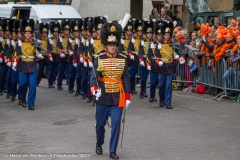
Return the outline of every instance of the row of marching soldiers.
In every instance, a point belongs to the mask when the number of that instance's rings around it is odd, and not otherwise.
[[[61,24],[56,21],[48,23],[39,23],[38,25],[40,36],[38,40],[33,42],[33,32],[36,25],[32,19],[24,20],[15,20],[5,19],[1,21],[1,29],[0,68],[0,95],[7,88],[7,97],[14,101],[18,91],[19,104],[32,110],[34,109],[36,97],[36,88],[39,84],[43,75],[44,69],[46,66],[48,83],[48,88],[55,88],[54,81],[57,76],[57,90],[63,90],[62,83],[65,74],[67,80],[69,93],[73,93],[76,80],[76,96],[82,95],[82,99],[87,99],[87,102],[92,102],[92,95],[90,92],[90,75],[93,65],[94,57],[105,51],[105,48],[100,39],[100,30],[102,25],[107,22],[107,18],[99,16],[94,18],[89,17],[82,19],[73,20],[63,19]],[[132,20],[128,19],[122,27],[124,34],[118,49],[119,53],[123,53],[128,58],[130,71],[131,94],[137,94],[135,89],[136,83],[136,75],[139,69],[141,84],[139,98],[149,97],[146,93],[146,85],[148,76],[150,71],[150,102],[157,101],[156,94],[156,87],[159,86],[159,106],[171,109],[172,87],[172,82],[173,76],[176,70],[176,64],[179,57],[174,51],[170,43],[173,30],[173,26],[171,22],[167,21],[159,21],[155,22],[139,20]],[[6,76],[7,77],[6,88],[4,88]],[[28,90],[28,102],[25,98]],[[48,38],[49,29],[52,36]],[[17,82],[19,87],[17,90]],[[155,32],[155,37],[152,36]]]

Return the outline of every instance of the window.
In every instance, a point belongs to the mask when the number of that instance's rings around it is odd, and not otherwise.
[[[233,16],[228,16],[230,17],[226,17],[224,21],[225,24],[228,25],[229,25],[229,24],[231,20],[232,18],[233,20]]]
[[[216,16],[218,15],[214,16],[208,16],[207,21],[207,22],[211,27],[214,23],[214,18],[219,16]]]

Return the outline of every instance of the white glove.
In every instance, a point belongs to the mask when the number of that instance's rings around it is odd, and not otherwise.
[[[126,105],[125,109],[127,109],[131,102],[130,100],[126,100]]]
[[[135,43],[135,39],[133,37],[131,40],[132,43]]]
[[[91,62],[89,62],[89,67],[93,68],[91,67],[93,67],[93,63]]]
[[[51,57],[49,57],[49,61],[53,61],[53,58]]]
[[[83,66],[84,64],[84,67],[87,67],[87,62],[84,62]]]
[[[150,47],[151,49],[155,48],[154,44],[155,43],[151,42]]]
[[[16,67],[13,66],[12,68],[15,72],[16,71]]]
[[[87,41],[86,44],[86,46],[89,46],[89,41]]]
[[[121,44],[124,44],[124,40],[122,38],[121,40]]]
[[[162,61],[158,61],[160,62],[158,63],[160,67],[164,64],[163,63]]]
[[[7,66],[11,67],[11,62],[9,62],[8,61]]]
[[[101,91],[98,89],[94,91],[93,94],[97,99],[98,96],[98,99],[101,95]]]
[[[69,42],[72,43],[73,42],[71,38],[69,38]]]
[[[91,38],[90,41],[91,44],[95,43],[94,42],[93,38]]]
[[[134,60],[134,55],[131,55],[130,58],[132,60]]]
[[[0,57],[0,63],[4,62],[3,61],[2,57],[1,59]]]
[[[161,43],[158,44],[158,48],[160,51],[161,47]]]
[[[147,66],[147,70],[151,71],[149,70],[151,70],[151,66]]]
[[[142,66],[146,66],[145,65],[144,61],[140,61],[140,65]]]
[[[83,63],[83,57],[80,57],[79,61],[82,63]]]
[[[65,57],[65,54],[60,54],[60,57],[63,58]]]
[[[144,46],[144,41],[141,41],[141,46]]]
[[[38,57],[40,59],[44,59],[44,58],[42,54],[38,54],[37,58]]]
[[[71,57],[73,55],[73,51],[70,51],[69,54]]]
[[[175,55],[174,60],[175,60],[179,59],[179,55]]]
[[[17,62],[13,62],[13,67],[17,68],[15,67],[17,67]]]
[[[72,65],[76,68],[77,67],[77,63],[75,63]]]

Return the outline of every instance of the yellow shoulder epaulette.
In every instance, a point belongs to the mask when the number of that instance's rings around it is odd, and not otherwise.
[[[127,58],[127,56],[121,53],[119,53],[119,55],[124,57]]]
[[[96,58],[106,54],[104,51],[104,53],[100,53],[99,51],[99,54],[95,54],[94,57]]]

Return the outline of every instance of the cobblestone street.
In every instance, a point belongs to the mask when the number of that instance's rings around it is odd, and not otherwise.
[[[202,96],[193,93],[178,91],[173,91],[172,111],[164,108],[157,108],[159,102],[149,103],[147,98],[139,99],[138,95],[133,95],[131,104],[126,111],[126,121],[124,130],[123,147],[119,144],[117,153],[120,159],[133,160],[147,159],[162,160],[239,160],[240,156],[240,107],[239,103],[221,102],[210,100],[214,97],[207,95]],[[48,88],[46,79],[44,78],[37,89],[37,98],[34,111],[31,111],[18,105],[18,101],[12,102],[4,95],[0,97],[0,159],[22,159],[12,156],[25,156],[29,159],[91,159],[104,160],[109,159],[109,154],[108,149],[109,143],[110,129],[106,124],[105,143],[103,146],[103,155],[98,156],[95,152],[95,121],[94,116],[95,112],[95,108],[80,96],[76,97],[72,94],[68,93],[66,84],[62,91]],[[71,154],[68,158],[64,158],[64,153]],[[35,156],[47,156],[43,158],[32,158]],[[84,158],[81,156],[88,156]]]

